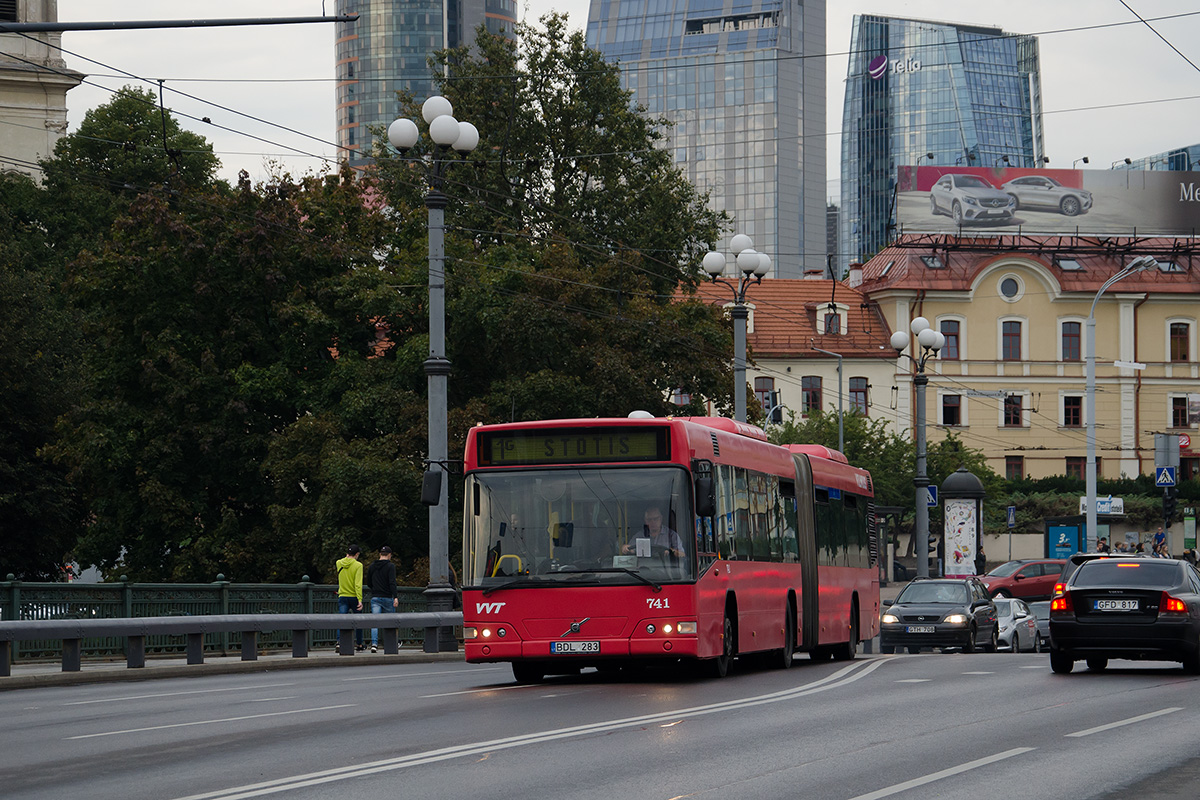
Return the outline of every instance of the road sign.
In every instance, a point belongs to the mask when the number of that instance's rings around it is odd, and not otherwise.
[[[1011,528],[1015,527],[1015,515],[1016,507],[1012,505],[1007,507],[1007,527]]]
[[[1176,485],[1176,468],[1171,466],[1156,467],[1156,486],[1163,487],[1172,487]]]
[[[938,506],[938,487],[934,485],[926,486],[927,496],[927,505],[932,508]]]

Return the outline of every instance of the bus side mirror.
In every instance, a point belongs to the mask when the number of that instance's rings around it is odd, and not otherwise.
[[[427,506],[436,506],[440,504],[442,472],[435,470],[428,470],[424,473],[421,494],[421,502]]]
[[[716,512],[713,480],[711,476],[700,476],[695,479],[696,514],[701,517],[712,517]]]

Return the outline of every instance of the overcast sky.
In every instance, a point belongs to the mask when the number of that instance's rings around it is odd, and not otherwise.
[[[1200,70],[1188,61],[1200,64],[1200,11],[1195,0],[1124,0],[1145,19],[1192,12],[1191,16],[1150,23],[1184,54],[1180,55],[1144,24],[1095,28],[1137,19],[1120,0],[1013,0],[970,5],[957,0],[861,0],[854,2],[829,1],[827,10],[829,177],[837,178],[843,93],[851,22],[855,12],[997,26],[1011,32],[1039,34],[1046,148],[1053,167],[1070,167],[1075,159],[1089,155],[1091,168],[1104,168],[1125,157],[1140,157],[1200,141]],[[232,180],[243,167],[258,181],[267,175],[266,160],[279,161],[296,174],[319,169],[334,157],[333,24],[316,24],[242,28],[65,33],[62,39],[68,65],[92,77],[68,94],[69,122],[74,130],[88,109],[108,101],[112,90],[131,82],[157,89],[157,81],[201,99],[195,101],[167,91],[165,103],[179,114],[211,118],[213,125],[185,118],[180,122],[212,141],[225,167],[222,174]],[[313,16],[334,10],[337,0],[59,0],[59,19],[73,21]],[[587,0],[523,2],[522,13],[534,18],[556,8],[569,14],[572,27],[586,27]]]

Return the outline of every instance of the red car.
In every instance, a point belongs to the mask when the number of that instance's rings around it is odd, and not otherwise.
[[[1031,559],[1009,561],[993,569],[981,578],[991,596],[1016,597],[1027,601],[1049,599],[1066,563],[1064,559]]]

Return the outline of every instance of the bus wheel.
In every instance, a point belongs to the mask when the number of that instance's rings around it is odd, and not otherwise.
[[[856,657],[858,648],[858,635],[857,614],[856,610],[852,605],[849,632],[849,640],[846,644],[835,645],[834,654],[835,660],[842,661],[852,660]]]
[[[722,646],[722,654],[716,658],[708,661],[708,670],[709,676],[715,678],[724,678],[727,674],[734,652],[734,626],[727,609],[724,619]]]
[[[792,666],[795,647],[795,624],[793,612],[789,604],[785,611],[784,629],[784,647],[777,653],[774,665],[781,669],[787,669]]]
[[[517,683],[526,684],[536,684],[540,683],[544,680],[545,674],[541,665],[535,662],[516,661],[518,662],[512,662],[512,669],[514,677]]]

